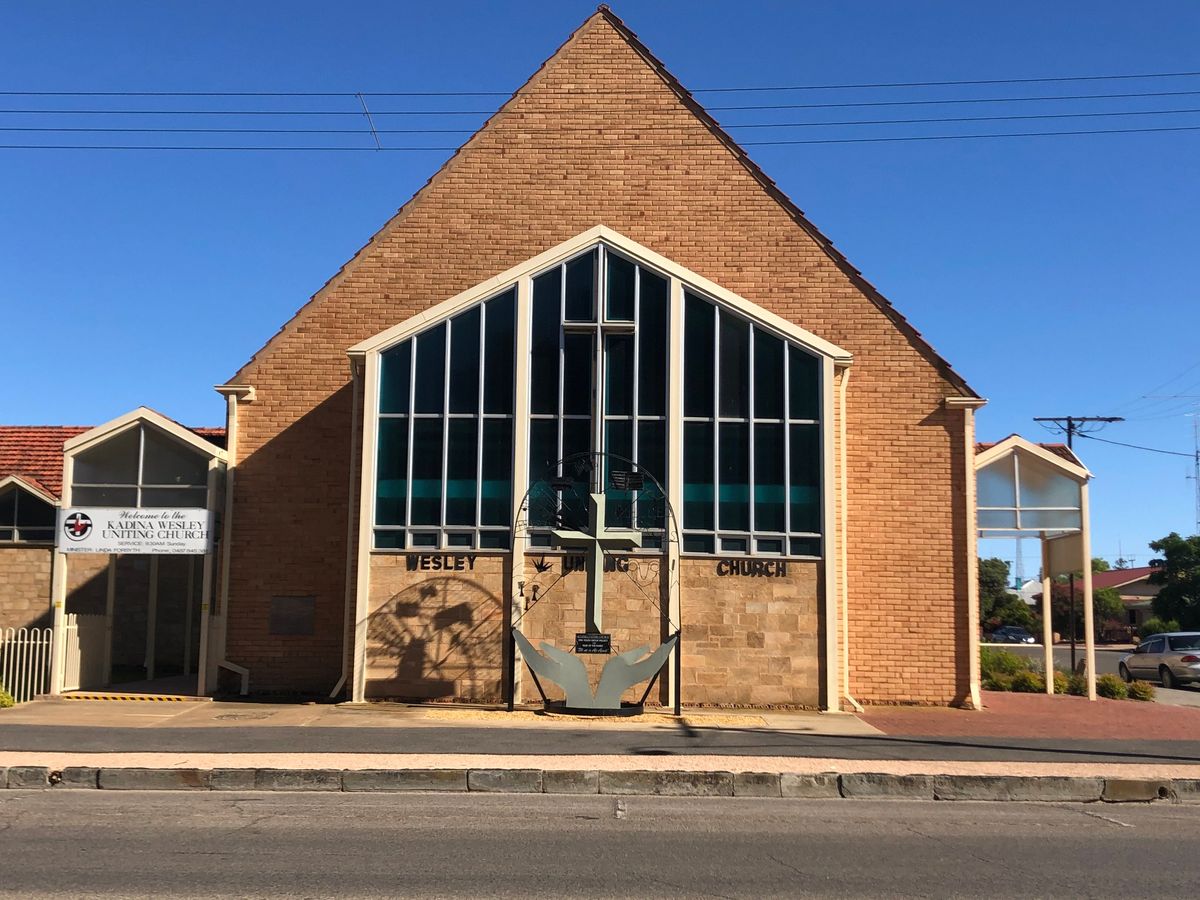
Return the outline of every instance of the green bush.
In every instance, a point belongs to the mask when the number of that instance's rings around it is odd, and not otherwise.
[[[1044,677],[1039,673],[1026,669],[1015,674],[1012,679],[1012,691],[1024,693],[1039,693],[1044,692],[1046,686]]]
[[[981,680],[983,690],[1000,691],[1012,691],[1014,676],[1000,672],[993,672],[983,676]]]
[[[1100,675],[1096,680],[1096,690],[1098,695],[1108,699],[1123,700],[1128,698],[1128,689],[1125,683],[1119,676],[1112,674]]]
[[[15,703],[14,699],[10,693],[0,683],[0,709],[9,708],[13,707]]]
[[[1053,675],[1054,693],[1060,695],[1068,693],[1069,681],[1067,674],[1061,671],[1056,670]]]
[[[1144,621],[1144,622],[1138,629],[1139,636],[1143,638],[1154,634],[1163,633],[1175,632],[1180,630],[1180,623],[1176,620],[1164,620],[1157,617],[1152,617]]]
[[[981,647],[980,660],[981,675],[985,678],[990,675],[1001,675],[1012,676],[1019,672],[1029,670],[1030,666],[1029,662],[1026,658],[1005,650],[992,647]]]
[[[1156,694],[1156,690],[1152,683],[1145,681],[1138,680],[1132,682],[1127,686],[1128,696],[1130,700],[1145,701],[1154,701]]]
[[[1086,677],[1081,674],[1073,674],[1068,677],[1067,682],[1067,693],[1073,696],[1087,696],[1087,684]]]

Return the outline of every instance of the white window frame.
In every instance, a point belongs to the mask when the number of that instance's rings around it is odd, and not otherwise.
[[[0,530],[13,532],[11,538],[0,539],[0,545],[9,546],[13,545],[32,546],[53,546],[55,542],[58,502],[48,495],[36,489],[22,478],[14,475],[0,479],[0,495],[12,488],[16,494],[12,527],[0,522]],[[32,497],[36,502],[46,504],[54,511],[50,525],[33,529],[39,531],[50,531],[50,538],[30,539],[21,537],[20,516],[20,508],[22,496]]]

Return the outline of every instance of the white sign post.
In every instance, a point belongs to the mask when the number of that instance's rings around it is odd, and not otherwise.
[[[58,550],[64,553],[203,555],[210,550],[212,523],[209,511],[203,508],[126,508],[71,507],[60,510],[56,540]]]

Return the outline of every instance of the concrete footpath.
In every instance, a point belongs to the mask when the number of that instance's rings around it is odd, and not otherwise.
[[[994,697],[983,713],[948,710],[874,710],[861,717],[778,711],[689,712],[680,719],[661,714],[619,721],[401,704],[341,705],[190,702],[173,704],[100,701],[34,703],[0,713],[0,787],[15,789],[380,792],[425,791],[614,794],[804,798],[868,798],[1077,801],[1200,802],[1200,729],[1192,709],[1172,715],[1146,704],[1093,705],[1075,698]],[[1077,735],[1098,732],[1107,736],[1080,740]]]

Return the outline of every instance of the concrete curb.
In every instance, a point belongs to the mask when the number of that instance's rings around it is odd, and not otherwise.
[[[80,789],[178,791],[543,793],[547,794],[812,799],[887,799],[894,800],[1146,803],[1158,801],[1200,804],[1200,779],[1157,780],[1076,776],[973,775],[904,775],[877,773],[813,774],[711,771],[624,771],[481,768],[342,770],[335,769],[70,767],[58,771],[42,766],[0,767],[0,787],[11,789]]]

